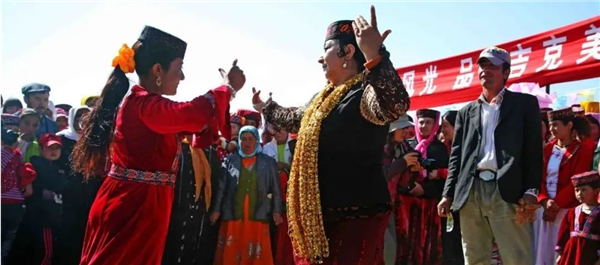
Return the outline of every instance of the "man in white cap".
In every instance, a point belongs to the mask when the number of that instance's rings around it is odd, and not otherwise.
[[[465,264],[490,264],[492,243],[496,240],[504,264],[533,264],[532,237],[532,228],[530,224],[517,224],[517,208],[537,205],[537,194],[541,184],[543,162],[540,115],[537,99],[532,95],[510,92],[505,88],[510,72],[510,55],[504,49],[492,47],[484,50],[477,61],[479,68],[479,77],[483,90],[480,97],[460,110],[455,123],[455,134],[449,164],[449,171],[441,201],[438,206],[439,216],[447,216],[452,205],[452,210],[460,214]]]

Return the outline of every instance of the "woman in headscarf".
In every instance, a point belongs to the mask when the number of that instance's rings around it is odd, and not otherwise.
[[[402,221],[408,225],[416,223],[416,227],[409,227],[411,237],[406,240],[410,242],[423,242],[417,248],[412,244],[413,249],[407,251],[405,262],[419,264],[441,264],[446,260],[454,258],[451,247],[442,247],[443,242],[444,246],[456,243],[441,230],[446,231],[446,218],[442,221],[437,215],[437,203],[441,196],[444,183],[443,173],[448,163],[448,155],[446,146],[435,137],[440,125],[440,114],[437,110],[421,109],[416,112],[417,117],[416,134],[417,143],[414,148],[421,156],[420,164],[423,169],[408,194],[412,195],[412,200],[407,200],[400,206],[402,213],[406,213]]]
[[[245,84],[245,77],[235,61],[228,73],[221,69],[224,84],[187,102],[177,102],[167,99],[162,95],[175,95],[179,84],[184,78],[182,67],[187,44],[179,38],[147,25],[131,49],[124,44],[113,62],[114,69],[88,119],[84,121],[82,139],[75,145],[73,167],[87,178],[94,176],[106,176],[90,211],[80,264],[132,264],[155,265],[161,263],[173,200],[175,179],[179,166],[181,147],[177,134],[184,131],[199,133],[206,148],[217,138],[220,130],[228,139],[230,130],[228,109],[231,98]],[[129,80],[125,74],[136,71],[139,78],[139,84],[129,89]]]
[[[452,143],[454,135],[454,129],[456,117],[458,112],[454,110],[450,110],[445,113],[442,117],[441,126],[441,132],[444,136],[444,143],[448,152],[449,155],[450,152]]]
[[[443,234],[444,264],[464,264],[464,259],[461,241],[460,226],[460,221],[459,214],[452,213],[455,230],[447,231],[444,226],[442,226]],[[444,136],[444,142],[448,156],[450,155],[451,148],[454,135],[454,129],[456,118],[458,111],[450,110],[445,113],[442,117],[441,126],[441,132]],[[441,177],[446,178],[448,174],[448,168],[440,168],[438,171]]]
[[[548,112],[548,118],[550,125],[550,131],[554,139],[544,147],[544,172],[538,200],[543,207],[538,210],[536,220],[534,224],[535,264],[555,264],[558,256],[555,248],[561,223],[568,210],[579,205],[571,179],[573,175],[589,171],[592,161],[593,147],[581,143],[573,137],[573,132],[583,130],[578,127],[585,118],[575,116],[571,108]]]
[[[56,113],[57,113],[55,121],[58,126],[60,131],[59,132],[61,131],[69,128],[68,123],[69,125],[68,116],[68,115],[66,111],[60,108],[56,108]]]
[[[81,255],[86,226],[90,209],[101,183],[101,178],[96,178],[85,181],[83,175],[72,170],[72,155],[74,146],[80,138],[83,130],[81,126],[82,122],[92,110],[86,106],[71,108],[69,115],[68,128],[57,133],[57,135],[61,137],[62,145],[61,157],[58,161],[61,169],[65,171],[68,183],[63,193],[63,217],[59,231],[56,247],[56,257],[55,262],[58,264],[77,264],[81,259]]]
[[[420,218],[411,218],[411,215],[418,214],[402,206],[418,199],[409,193],[418,177],[421,169],[418,159],[418,154],[407,142],[405,136],[405,129],[415,125],[409,121],[407,114],[403,114],[397,121],[393,122],[390,126],[388,137],[388,141],[384,148],[383,157],[383,164],[384,174],[388,183],[388,187],[393,206],[393,214],[389,221],[388,232],[386,237],[385,256],[386,264],[404,264],[428,262],[428,260],[419,259],[420,254],[419,249],[428,247],[418,244],[414,244],[415,241],[422,242],[412,231],[418,231],[411,228],[422,225],[419,223]],[[417,222],[410,222],[413,220]]]
[[[262,153],[262,148],[259,141],[259,131],[253,126],[246,126],[241,129],[239,134],[240,146],[238,153],[230,156],[225,165],[226,172],[219,182],[214,205],[214,211],[211,216],[211,222],[216,222],[220,217],[222,219],[214,265],[240,264],[249,265],[274,265],[271,244],[269,223],[272,219],[277,226],[283,222],[282,213],[282,207],[279,178],[276,161],[268,155]]]
[[[383,239],[391,207],[389,194],[381,163],[381,149],[385,144],[389,125],[409,109],[409,96],[389,58],[389,54],[382,44],[389,31],[379,34],[374,7],[372,7],[370,24],[361,16],[354,21],[344,20],[332,23],[328,28],[324,44],[324,55],[318,58],[329,84],[311,100],[307,106],[298,108],[285,108],[271,100],[262,111],[267,122],[277,128],[282,128],[290,132],[299,132],[288,187],[287,206],[291,237],[297,264],[315,264],[321,262],[325,264],[372,264],[383,260]],[[265,105],[256,94],[253,98],[254,106]]]
[[[23,107],[22,103],[19,99],[15,98],[10,98],[5,101],[3,106],[2,107],[2,114],[14,114],[20,111]]]

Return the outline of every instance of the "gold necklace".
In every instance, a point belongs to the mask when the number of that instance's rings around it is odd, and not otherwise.
[[[329,256],[328,242],[324,230],[318,178],[318,154],[319,136],[322,122],[337,105],[353,86],[362,81],[364,75],[360,73],[335,88],[332,84],[328,84],[310,104],[302,119],[288,186],[288,194],[287,199],[289,223],[289,233],[295,253],[299,257],[308,259],[312,263],[322,263],[324,258]]]

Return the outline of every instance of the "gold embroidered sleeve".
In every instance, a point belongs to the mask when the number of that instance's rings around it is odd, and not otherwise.
[[[389,53],[386,52],[380,63],[371,70],[365,70],[365,74],[363,82],[363,86],[364,92],[361,101],[360,107],[361,115],[370,122],[377,125],[386,125],[396,120],[410,108],[410,98],[401,80],[393,66],[389,58]]]
[[[294,133],[298,133],[302,119],[306,110],[312,101],[318,94],[317,92],[311,99],[308,103],[303,106],[297,107],[283,107],[273,101],[267,104],[263,109],[263,114],[266,122],[278,128],[282,128],[289,132]]]
[[[277,128],[282,128],[289,132],[298,132],[305,109],[304,107],[296,108],[298,107],[283,107],[279,105],[273,101],[268,104],[263,110],[264,117],[267,123],[271,124]]]

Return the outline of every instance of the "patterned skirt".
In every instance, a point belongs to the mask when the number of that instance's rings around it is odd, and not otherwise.
[[[397,238],[396,264],[424,264],[435,265],[442,264],[443,259],[442,254],[442,244],[441,219],[437,214],[437,200],[421,198],[409,195],[398,195],[396,206],[394,210]]]
[[[267,223],[253,221],[249,220],[249,200],[247,196],[244,201],[244,215],[243,220],[239,220],[223,221],[220,229],[214,265],[232,265],[236,264],[253,265],[273,265],[273,258],[271,246],[269,224]]]
[[[384,236],[389,217],[389,212],[369,217],[335,221],[329,222],[325,221],[325,232],[329,242],[330,255],[323,260],[323,265],[380,265],[384,264],[383,254],[384,240]],[[313,265],[308,260],[296,257],[296,265]]]

